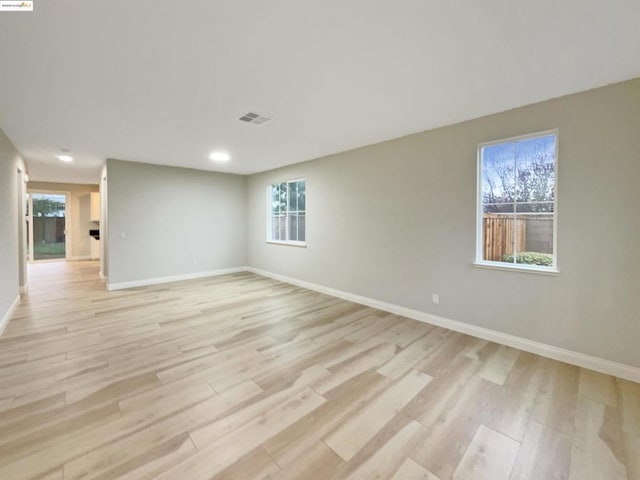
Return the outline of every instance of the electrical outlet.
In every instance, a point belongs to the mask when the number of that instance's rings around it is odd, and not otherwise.
[[[432,293],[432,303],[435,304],[439,304],[439,294],[435,293]]]

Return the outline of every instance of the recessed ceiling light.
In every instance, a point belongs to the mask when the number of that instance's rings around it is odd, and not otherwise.
[[[60,161],[67,162],[72,162],[73,160],[73,158],[71,156],[67,155],[56,155],[56,156]]]
[[[214,161],[222,162],[226,162],[230,160],[230,155],[226,152],[220,151],[216,151],[218,152],[212,152],[209,156],[210,159]]]

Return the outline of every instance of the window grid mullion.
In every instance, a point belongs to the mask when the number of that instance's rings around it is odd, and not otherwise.
[[[282,184],[279,184],[279,192],[280,194],[278,198],[279,218],[279,240],[283,240],[283,236],[282,227],[281,229],[283,219],[283,215],[285,215],[285,212],[283,212],[282,204],[283,192],[282,188]],[[285,233],[286,235],[286,230]]]
[[[284,195],[283,212],[285,225],[284,234],[284,240],[287,241],[289,240],[288,217],[288,197],[289,193],[288,184],[284,183]]]
[[[279,184],[278,189],[279,194],[278,197],[278,217],[279,221],[278,228],[278,239],[282,241],[282,218],[283,214],[282,209],[282,184]]]
[[[279,197],[279,185],[273,185],[272,188],[272,198],[271,196],[272,205],[271,209],[272,213],[272,220],[273,224],[272,229],[272,233],[273,239],[278,240],[279,238],[279,232],[276,228],[276,225],[279,225],[279,203],[274,204],[274,198],[277,200]],[[275,190],[275,195],[273,194]]]
[[[517,200],[518,196],[517,173],[517,146],[514,154],[514,193],[513,216],[513,257],[513,263],[516,264],[517,262],[517,224]]]
[[[519,206],[520,205],[542,204],[553,204],[556,202],[552,201],[528,201],[524,202],[520,201],[521,202],[517,202]],[[485,206],[490,206],[509,205],[515,202],[506,202],[498,203],[492,202],[484,203],[483,201],[482,205]]]

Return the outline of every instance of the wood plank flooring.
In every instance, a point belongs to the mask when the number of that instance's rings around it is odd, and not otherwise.
[[[640,480],[640,385],[635,384],[247,273],[107,293],[94,262],[36,264],[30,267],[30,288],[0,341],[0,480],[179,479],[268,479],[519,480],[523,479]]]

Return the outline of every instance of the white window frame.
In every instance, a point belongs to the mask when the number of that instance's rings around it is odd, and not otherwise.
[[[529,134],[495,140],[478,144],[477,151],[477,187],[476,198],[477,202],[476,215],[476,257],[473,265],[478,267],[552,275],[560,274],[558,267],[557,229],[558,219],[558,163],[559,129],[550,129]],[[483,260],[483,216],[484,212],[482,194],[482,149],[488,146],[530,139],[551,135],[555,136],[554,186],[553,217],[553,258],[551,266],[541,266]]]
[[[306,233],[306,178],[295,178],[297,179],[286,180],[268,184],[266,188],[266,212],[267,216],[266,243],[302,247],[306,247]],[[290,236],[289,231],[289,223],[288,219],[289,209],[289,203],[287,197],[287,220],[285,223],[287,240],[276,240],[271,238],[272,232],[272,189],[274,185],[285,183],[288,185],[297,182],[304,182],[305,186],[305,241],[288,240]]]

